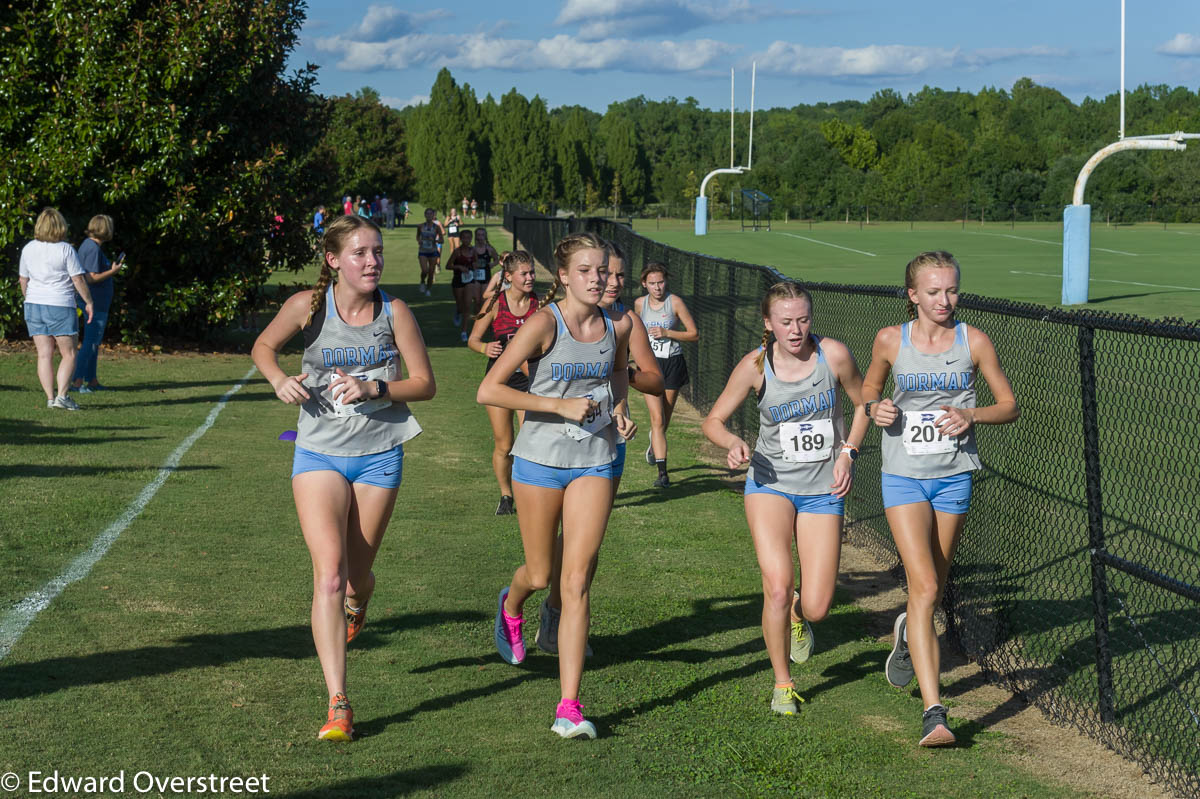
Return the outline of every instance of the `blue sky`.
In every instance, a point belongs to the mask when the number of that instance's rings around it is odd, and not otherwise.
[[[318,63],[322,94],[345,94],[370,85],[395,108],[425,101],[437,71],[447,65],[458,82],[468,82],[478,94],[499,97],[515,86],[524,96],[540,95],[552,107],[576,103],[602,112],[611,103],[640,95],[653,99],[696,97],[704,108],[729,108],[729,68],[737,69],[737,108],[749,106],[750,63],[757,60],[757,108],[849,99],[867,100],[877,89],[892,88],[906,95],[927,86],[975,91],[986,85],[1008,89],[1020,76],[1057,89],[1075,101],[1117,92],[1119,85],[1120,0],[1049,0],[1045,2],[904,0],[801,3],[770,0],[569,0],[501,3],[470,0],[440,7],[386,2],[355,3],[309,0],[308,18],[292,63]],[[1143,83],[1200,88],[1200,0],[1166,0],[1127,4],[1126,82],[1129,89]]]

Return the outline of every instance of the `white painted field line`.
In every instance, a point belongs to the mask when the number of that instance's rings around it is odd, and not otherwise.
[[[1042,240],[1009,234],[987,233],[983,233],[977,232],[976,235],[983,235],[1001,237],[1037,243],[1047,244],[1061,247],[1061,241],[1052,241]],[[1140,257],[1139,254],[1129,252],[1097,247],[1091,248],[1098,251],[1135,257]]]
[[[1191,291],[1200,291],[1199,287],[1190,287],[1139,282],[1110,279],[1090,278],[1089,282],[1103,282],[1146,287],[1161,288]],[[1062,278],[1061,274],[1034,272],[1026,271],[1010,270],[1010,274],[1014,274]]]
[[[242,379],[220,398],[203,423],[190,434],[171,454],[159,469],[157,476],[148,483],[112,524],[95,538],[88,550],[78,555],[66,569],[39,589],[28,595],[7,613],[0,622],[0,661],[8,655],[19,638],[40,612],[46,609],[68,585],[84,578],[128,526],[137,518],[168,478],[178,467],[183,457],[198,440],[210,429],[230,398],[244,386],[257,369],[252,366]]]
[[[975,232],[975,235],[979,235],[999,237],[1044,244],[1052,245],[1061,247],[1062,241],[1050,241],[1037,239],[1009,234],[1005,234],[981,232]]]
[[[877,254],[863,251],[826,242],[815,239],[781,231],[776,231],[783,235],[788,236],[810,242],[845,250],[872,257],[877,257]]]

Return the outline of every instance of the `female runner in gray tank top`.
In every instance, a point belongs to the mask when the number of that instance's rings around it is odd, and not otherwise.
[[[421,432],[406,403],[431,399],[437,389],[420,329],[406,304],[379,290],[383,267],[383,244],[378,226],[364,218],[348,214],[330,223],[323,238],[324,264],[315,289],[292,295],[253,345],[252,360],[283,402],[301,406],[291,482],[301,530],[313,562],[312,632],[329,695],[327,719],[317,736],[324,740],[345,741],[353,738],[353,715],[346,693],[346,647],[362,626],[375,582],[371,569],[392,512],[400,484],[404,443]],[[279,351],[301,331],[306,339],[300,375],[288,375],[278,364]],[[403,378],[401,359],[410,377]]]
[[[907,609],[895,619],[893,648],[884,666],[887,679],[895,687],[905,687],[915,674],[924,704],[921,746],[942,746],[954,743],[939,690],[940,655],[932,618],[943,592],[970,501],[973,472],[981,468],[973,430],[976,424],[1004,424],[1018,419],[1018,404],[990,339],[984,332],[953,319],[959,296],[960,267],[951,254],[939,251],[920,254],[906,266],[905,282],[911,322],[881,329],[875,339],[863,391],[867,413],[882,430],[882,485],[885,513],[906,573],[908,589]],[[975,378],[981,372],[996,401],[989,407],[976,407]],[[894,380],[893,396],[880,399],[889,374]]]
[[[523,605],[532,593],[549,586],[559,519],[563,529],[561,626],[558,641],[561,697],[551,729],[562,737],[596,737],[596,727],[583,717],[579,696],[589,621],[589,565],[599,550],[612,506],[611,476],[617,437],[633,434],[630,418],[616,409],[625,401],[628,387],[627,356],[631,326],[627,318],[612,319],[598,307],[608,279],[606,244],[591,233],[566,236],[555,248],[557,279],[544,308],[524,323],[483,380],[476,395],[479,403],[527,411],[513,449],[513,485],[525,560],[499,595],[493,637],[501,657],[513,665],[524,661]],[[530,391],[520,392],[506,385],[506,379],[528,360]],[[550,303],[559,286],[566,289],[561,303]]]
[[[727,450],[727,465],[734,470],[749,462],[744,499],[746,515],[762,576],[764,595],[762,619],[763,633],[775,678],[770,708],[780,715],[795,715],[800,699],[790,674],[789,660],[804,664],[814,647],[811,623],[824,619],[832,603],[838,569],[845,497],[852,487],[854,461],[868,425],[861,403],[862,377],[849,349],[839,341],[813,335],[812,296],[796,283],[782,282],[770,287],[762,303],[764,330],[762,345],[738,362],[701,429],[715,445]],[[754,448],[728,430],[725,423],[752,391],[757,397],[760,414],[758,437]],[[855,408],[850,433],[845,433],[840,394],[846,393]],[[801,576],[800,592],[794,592],[793,540],[797,551]]]

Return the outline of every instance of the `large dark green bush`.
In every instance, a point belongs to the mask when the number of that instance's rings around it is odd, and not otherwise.
[[[78,245],[90,215],[108,212],[116,221],[114,248],[127,251],[130,267],[123,276],[112,321],[128,341],[154,334],[200,336],[234,318],[273,269],[300,267],[313,256],[309,233],[311,152],[321,133],[323,106],[312,93],[313,67],[285,76],[285,65],[304,17],[301,0],[52,0],[48,2],[11,2],[0,8],[0,234],[5,279],[0,290],[0,336],[23,335],[16,277],[18,250],[32,234],[33,220],[44,205],[59,207],[71,225],[71,242]]]

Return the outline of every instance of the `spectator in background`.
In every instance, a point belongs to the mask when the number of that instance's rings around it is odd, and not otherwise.
[[[369,202],[360,196],[359,195],[357,203],[357,215],[367,219],[371,219],[371,210]]]
[[[36,346],[38,377],[47,399],[47,407],[66,410],[79,410],[79,406],[67,394],[76,359],[76,340],[78,324],[74,297],[76,293],[84,300],[86,321],[92,322],[94,309],[92,297],[74,248],[66,240],[68,229],[65,219],[55,208],[46,207],[39,215],[35,224],[35,238],[22,248],[19,265],[19,285],[24,298],[24,313],[28,331]],[[53,355],[56,344],[61,357],[57,375],[53,371]],[[54,392],[56,377],[58,393]]]
[[[343,213],[346,215],[351,215],[355,213],[355,206],[351,199],[350,195],[345,195],[343,201]]]
[[[477,214],[478,204],[475,199],[470,199],[470,213],[472,219],[477,219]]]
[[[324,234],[325,224],[325,206],[320,204],[313,218],[312,229],[316,235],[320,236]]]
[[[380,201],[384,224],[386,224],[387,229],[393,229],[395,225],[395,205],[388,196],[384,195]]]
[[[376,195],[370,205],[371,213],[372,218],[377,220],[381,218],[382,214],[382,204],[380,195]]]
[[[409,206],[408,201],[402,201],[401,206],[401,224],[406,224],[409,213]]]
[[[113,221],[109,215],[97,215],[92,217],[86,230],[86,237],[77,250],[77,257],[92,296],[93,306],[91,320],[85,325],[80,349],[76,359],[72,389],[84,394],[104,389],[97,379],[98,350],[105,331],[114,292],[113,278],[124,266],[124,253],[120,254],[115,262],[111,262],[101,246],[113,238]]]

